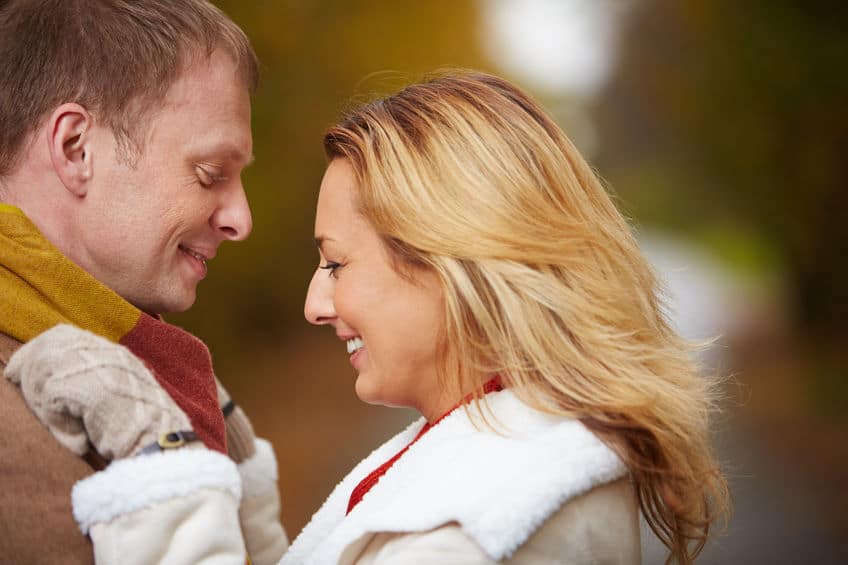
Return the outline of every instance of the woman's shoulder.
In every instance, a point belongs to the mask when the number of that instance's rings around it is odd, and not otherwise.
[[[638,565],[641,560],[641,547],[639,525],[639,509],[632,483],[627,477],[609,483],[597,486],[587,492],[568,501],[546,520],[542,526],[505,562],[511,565],[532,565],[546,563],[593,563],[601,565]]]
[[[640,545],[638,508],[630,479],[624,478],[597,487],[565,503],[554,513],[509,557],[499,562],[511,565],[536,565],[555,563],[571,564],[592,563],[603,565],[631,565],[640,563]],[[487,565],[497,563],[463,529],[458,523],[450,523],[424,532],[402,533],[385,532],[374,535],[355,561],[356,565],[373,565],[433,562],[448,562],[461,565]]]

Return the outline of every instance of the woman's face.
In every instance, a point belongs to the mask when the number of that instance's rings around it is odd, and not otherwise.
[[[432,421],[452,405],[441,399],[436,373],[436,347],[442,319],[442,294],[436,276],[431,272],[413,267],[406,278],[396,272],[389,255],[373,227],[355,208],[355,178],[350,164],[345,159],[335,159],[328,166],[321,185],[315,220],[315,238],[319,248],[320,261],[309,287],[305,304],[305,316],[310,323],[332,325],[347,351],[351,363],[358,373],[355,386],[357,395],[365,402],[414,408]]]

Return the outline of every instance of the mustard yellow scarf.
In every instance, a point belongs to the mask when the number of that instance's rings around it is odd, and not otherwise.
[[[135,326],[141,314],[140,310],[131,305],[64,256],[41,234],[33,223],[17,208],[0,202],[0,331],[24,342],[60,323],[75,324],[117,342]]]

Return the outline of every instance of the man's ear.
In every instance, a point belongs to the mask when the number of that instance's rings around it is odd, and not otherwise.
[[[92,173],[92,160],[90,134],[88,133],[93,126],[93,119],[89,112],[81,105],[74,103],[65,103],[56,108],[52,113],[47,124],[48,145],[54,171],[67,189],[76,196],[85,196]]]

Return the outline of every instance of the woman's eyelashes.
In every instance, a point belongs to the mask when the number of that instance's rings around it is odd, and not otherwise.
[[[323,265],[319,265],[320,269],[329,271],[329,276],[336,278],[337,276],[337,270],[343,266],[339,262],[328,261]]]

